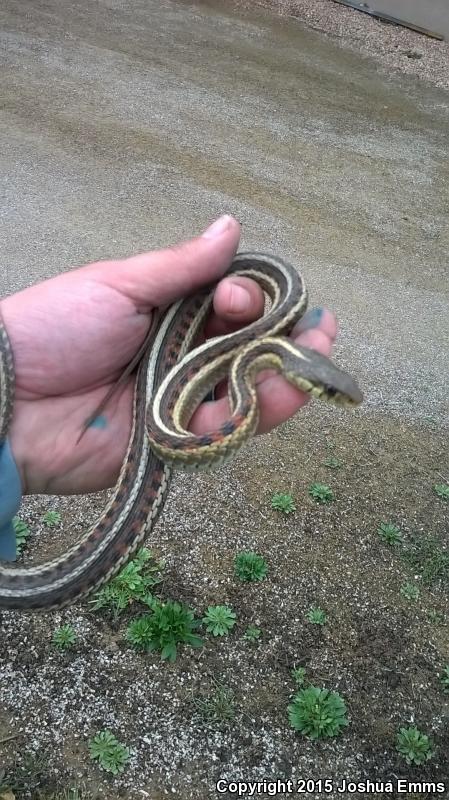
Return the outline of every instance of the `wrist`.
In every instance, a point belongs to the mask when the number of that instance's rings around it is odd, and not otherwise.
[[[21,445],[21,437],[16,436],[16,430],[13,419],[8,435],[7,442],[9,449],[10,457],[15,465],[16,471],[20,485],[20,490],[22,496],[28,493],[25,475],[25,456],[22,452]]]
[[[7,560],[15,560],[16,556],[16,538],[12,520],[20,507],[22,494],[22,487],[20,475],[8,440],[5,440],[0,443],[0,559]]]

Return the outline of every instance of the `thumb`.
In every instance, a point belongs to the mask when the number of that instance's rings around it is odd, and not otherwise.
[[[102,273],[103,280],[121,291],[132,300],[140,311],[146,311],[156,306],[164,306],[194,291],[204,285],[219,280],[230,264],[237,250],[240,236],[240,225],[232,216],[224,215],[218,219],[199,236],[168,248],[144,253],[111,263],[111,269]]]

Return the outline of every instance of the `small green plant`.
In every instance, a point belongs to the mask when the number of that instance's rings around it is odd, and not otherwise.
[[[390,545],[395,545],[402,542],[402,535],[401,531],[397,526],[392,523],[386,523],[382,522],[378,527],[377,531],[383,541]]]
[[[161,659],[165,659],[171,662],[175,661],[177,653],[177,644],[184,643],[196,647],[202,646],[203,640],[194,633],[201,621],[194,619],[194,613],[185,605],[169,600],[164,603],[156,600],[152,604],[152,613],[133,620],[129,625],[127,631],[127,639],[135,648],[146,652],[157,651],[161,652]]]
[[[303,686],[306,680],[306,669],[303,667],[294,667],[291,672],[292,677],[298,687]]]
[[[235,713],[234,693],[230,688],[215,682],[216,689],[208,698],[196,698],[195,704],[199,711],[206,720],[211,721],[216,721],[225,723],[235,718]]]
[[[445,617],[443,613],[435,609],[430,609],[428,612],[429,621],[433,624],[438,625],[443,625],[445,621]]]
[[[331,469],[339,469],[342,465],[341,461],[338,458],[334,457],[329,457],[325,459],[324,464],[327,467]]]
[[[434,755],[432,747],[433,743],[429,737],[418,730],[416,726],[412,726],[407,728],[401,728],[396,737],[396,747],[398,751],[405,759],[407,764],[422,765]]]
[[[205,615],[203,618],[203,622],[206,626],[207,632],[211,633],[215,636],[222,636],[228,633],[236,623],[236,615],[229,607],[221,605],[216,606],[209,606]]]
[[[253,642],[257,641],[260,637],[262,632],[258,627],[251,625],[245,630],[244,637],[247,641]]]
[[[449,582],[449,550],[443,547],[438,538],[430,535],[416,535],[411,537],[409,546],[404,550],[404,558],[411,565],[415,572],[420,574],[425,585],[432,585],[439,581],[445,582]]]
[[[409,582],[407,582],[401,586],[400,591],[401,595],[407,599],[412,601],[416,601],[419,597],[419,589],[416,585]]]
[[[61,516],[59,512],[53,510],[49,510],[43,515],[42,521],[46,527],[54,527],[59,524],[61,520]]]
[[[91,604],[94,610],[109,608],[116,618],[134,602],[139,602],[150,606],[153,598],[150,590],[162,580],[161,573],[164,566],[163,562],[155,560],[150,550],[146,548],[141,548],[134,557],[117,575],[95,594]]]
[[[35,796],[35,792],[42,783],[48,765],[49,751],[45,749],[38,753],[32,753],[24,752],[20,754],[16,754],[14,761],[10,769],[6,770],[0,767],[0,791],[8,791],[14,795],[17,799],[27,796]],[[6,800],[14,800],[6,794]]]
[[[267,563],[263,557],[255,552],[247,551],[241,551],[235,558],[234,567],[236,576],[243,581],[259,581],[266,577],[268,569]]]
[[[310,623],[323,626],[327,621],[327,616],[325,612],[321,609],[317,607],[312,607],[307,614],[307,618]]]
[[[110,731],[105,730],[97,733],[88,743],[90,758],[98,761],[102,769],[115,775],[124,771],[126,765],[130,756],[129,748],[120,743]]]
[[[17,555],[21,555],[29,537],[31,533],[28,527],[24,521],[19,518],[16,515],[13,519],[13,526],[15,533],[16,537],[16,541]]]
[[[296,507],[292,496],[288,494],[277,493],[272,496],[271,503],[272,508],[280,511],[285,514],[289,514],[296,511]]]
[[[448,694],[449,694],[449,665],[445,666],[441,675],[440,678],[441,683],[443,687],[444,692]]]
[[[309,488],[309,493],[312,498],[317,502],[321,504],[326,504],[333,500],[333,492],[331,488],[327,485],[315,482]]]
[[[338,693],[314,686],[301,689],[294,697],[292,703],[287,707],[291,726],[304,735],[312,739],[335,736],[340,733],[341,729],[348,725],[346,714],[347,710],[344,700]]]
[[[436,484],[433,486],[433,490],[437,495],[439,497],[445,500],[449,500],[449,485],[447,484]]]
[[[82,791],[76,787],[70,787],[68,788],[62,789],[56,793],[51,797],[51,800],[83,800],[86,796]]]
[[[66,624],[54,630],[52,641],[54,646],[61,650],[66,650],[73,646],[76,640],[76,636],[75,632],[73,628],[70,624]]]
[[[0,800],[16,797],[12,793],[11,789],[11,785],[7,776],[6,770],[0,768]]]

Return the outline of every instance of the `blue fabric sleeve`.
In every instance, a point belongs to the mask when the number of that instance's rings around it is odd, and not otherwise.
[[[22,491],[20,476],[7,440],[0,445],[0,559],[10,561],[14,561],[17,555],[16,548],[16,535],[12,524],[12,520],[20,507]]]

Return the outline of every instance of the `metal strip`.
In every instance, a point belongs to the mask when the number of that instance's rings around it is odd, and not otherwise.
[[[440,41],[444,41],[444,36],[438,33],[426,29],[422,27],[398,18],[392,16],[381,11],[376,11],[372,9],[365,3],[358,3],[353,0],[331,0],[334,2],[340,4],[369,15],[384,22],[404,27]]]

